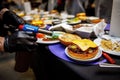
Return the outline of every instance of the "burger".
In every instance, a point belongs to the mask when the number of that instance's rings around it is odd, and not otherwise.
[[[78,13],[77,12],[76,17],[82,16],[86,16],[86,13],[82,12],[84,13]]]
[[[80,40],[76,40],[72,41],[72,44],[68,45],[67,50],[68,55],[73,58],[81,60],[87,60],[95,57],[98,52],[98,46],[92,41],[88,39],[82,39]]]
[[[81,20],[86,20],[87,18],[86,13],[82,12],[84,13],[78,13],[77,12],[76,17]]]
[[[48,13],[51,14],[58,14],[58,11],[56,10],[52,10]]]

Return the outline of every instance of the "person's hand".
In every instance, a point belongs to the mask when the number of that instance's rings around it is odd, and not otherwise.
[[[18,29],[19,25],[27,23],[26,22],[24,19],[20,17],[15,13],[14,12],[9,10],[10,9],[5,8],[1,8],[0,11],[0,19],[1,23],[0,24],[4,25],[0,27],[0,29],[6,32],[6,33],[9,32],[13,33],[17,30],[15,29]],[[5,33],[3,32],[2,32],[3,34]]]
[[[24,24],[26,23],[24,19],[20,17],[15,13],[11,11],[7,11],[3,13],[5,14],[2,15],[2,20],[4,24],[8,25],[8,26],[13,28],[16,29],[17,29],[19,25]]]
[[[2,23],[3,24],[7,26],[3,26],[1,27],[5,28],[6,31],[10,31],[10,32],[14,33],[17,28],[18,30],[18,26],[22,24],[25,24],[27,22],[25,20],[12,11],[11,11],[6,8],[4,8],[0,10],[0,20]]]
[[[4,51],[9,52],[23,51],[27,51],[30,52],[36,49],[37,44],[36,43],[36,39],[37,41],[36,35],[32,32],[19,31],[17,32],[16,32],[13,34],[5,37],[4,47]]]

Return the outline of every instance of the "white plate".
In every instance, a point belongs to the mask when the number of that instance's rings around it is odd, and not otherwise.
[[[38,43],[45,44],[50,44],[59,43],[61,41],[57,40],[45,41],[41,40],[44,38],[38,38],[36,42]],[[51,35],[55,36],[59,36],[63,34],[64,34],[64,32],[58,31],[53,31],[53,34]]]
[[[67,18],[74,18],[76,16],[72,15],[67,15]]]
[[[89,16],[91,17],[87,17],[87,19],[92,20],[99,19],[99,17]]]
[[[98,38],[93,41],[98,45],[101,50],[109,54],[116,55],[116,56],[120,56],[120,52],[113,51],[109,50],[106,50],[104,49],[100,46],[101,42],[102,39],[100,38]],[[115,38],[114,37],[114,39],[115,39]]]
[[[71,19],[69,19],[67,20],[67,24],[72,25],[78,24],[81,23],[81,20],[75,20],[75,18]]]
[[[66,55],[70,58],[74,60],[84,62],[88,62],[96,60],[102,56],[102,52],[99,48],[99,50],[95,57],[90,59],[84,60],[74,58],[68,54],[68,49],[67,51],[68,47],[66,47],[65,52]]]
[[[81,23],[81,20],[77,20],[79,21],[68,22],[69,25],[73,25]]]
[[[44,41],[40,38],[38,38],[36,42],[38,43],[45,44],[50,44],[59,43],[61,41],[57,40],[49,41]]]
[[[26,21],[29,21],[34,19],[30,16],[25,16],[22,18]]]

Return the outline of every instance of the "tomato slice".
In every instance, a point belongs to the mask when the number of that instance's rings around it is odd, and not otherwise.
[[[40,33],[36,33],[36,38],[44,38],[45,36],[45,34]]]

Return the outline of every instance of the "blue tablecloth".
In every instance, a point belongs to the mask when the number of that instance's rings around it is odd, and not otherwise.
[[[110,29],[110,24],[106,24],[108,25],[105,27],[106,32],[107,31],[111,30]]]
[[[92,62],[81,62],[75,61],[66,56],[65,51],[65,49],[66,47],[60,43],[56,43],[58,44],[53,44],[48,46],[48,47],[52,54],[53,54],[59,58],[60,58],[67,61],[79,64],[92,65],[96,65],[103,62],[106,62],[107,60],[103,58],[101,59],[96,60]]]

